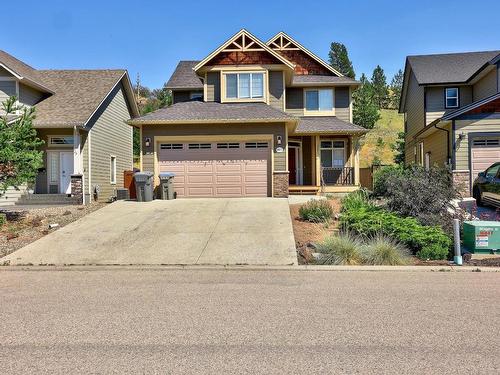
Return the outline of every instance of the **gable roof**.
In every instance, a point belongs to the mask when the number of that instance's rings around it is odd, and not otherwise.
[[[168,81],[165,87],[172,90],[175,89],[203,89],[203,84],[199,77],[195,74],[194,68],[200,61],[180,61],[177,66],[174,72]]]
[[[322,59],[306,48],[287,34],[282,31],[271,38],[266,44],[272,48],[273,44],[278,50],[286,47],[282,43],[285,38],[288,44],[293,44],[297,48],[308,55],[310,57],[337,76],[343,76],[343,74],[338,71]],[[275,43],[278,40],[280,40],[280,44]]]
[[[278,53],[270,48],[263,42],[249,32],[245,29],[241,29],[240,31],[235,34],[195,66],[193,70],[197,71],[209,62],[213,58],[224,50],[242,36],[243,39],[248,38],[255,44],[266,52],[291,69],[294,69],[294,64],[286,59]],[[240,46],[243,47],[243,51],[245,50],[244,46]]]
[[[129,104],[132,116],[139,115],[126,70],[40,70],[36,72],[40,78],[54,89],[54,94],[35,105],[36,110],[35,127],[84,127],[115,87],[122,82]]]
[[[296,134],[329,133],[346,133],[350,134],[354,133],[359,134],[364,134],[368,132],[368,130],[360,126],[342,120],[335,116],[308,116],[306,117],[300,117],[295,132]]]
[[[500,50],[493,51],[471,52],[428,55],[407,56],[407,61],[420,85],[458,83],[465,83],[474,77],[475,73],[500,54]]]
[[[492,102],[497,100],[500,99],[500,92],[493,95],[475,102],[465,106],[461,108],[448,113],[442,116],[441,120],[445,121],[453,119],[468,112],[478,108]]]
[[[194,100],[195,101],[181,102],[162,108],[133,120],[127,121],[130,125],[148,124],[177,123],[206,123],[229,122],[233,123],[242,122],[276,122],[297,121],[296,117],[274,108],[264,103],[228,103],[206,102]]]
[[[47,87],[45,83],[40,80],[37,73],[37,70],[4,51],[0,49],[0,66],[8,71],[18,79],[22,82],[28,85],[36,88],[46,93],[54,93],[51,89]]]

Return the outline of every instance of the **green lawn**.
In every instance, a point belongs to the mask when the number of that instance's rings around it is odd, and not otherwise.
[[[396,140],[399,132],[403,131],[404,126],[403,115],[398,114],[397,110],[381,110],[381,117],[372,130],[364,136],[360,153],[360,167],[368,167],[372,165],[374,158],[378,157],[382,164],[393,164],[394,153],[392,150],[391,146]]]

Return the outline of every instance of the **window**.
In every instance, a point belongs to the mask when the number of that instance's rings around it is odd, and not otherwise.
[[[49,143],[48,141],[49,146],[54,147],[60,146],[61,147],[68,147],[73,146],[74,142],[74,137],[72,136],[49,136]]]
[[[183,145],[181,144],[160,144],[160,149],[165,150],[179,150],[183,149]]]
[[[240,147],[239,143],[217,143],[217,148],[220,149],[238,149]]]
[[[211,144],[209,143],[190,143],[188,146],[188,148],[192,150],[195,149],[211,149]]]
[[[264,73],[232,73],[225,75],[226,81],[226,98],[231,99],[260,99],[264,98]]]
[[[320,142],[320,151],[321,167],[332,168],[343,168],[345,164],[345,144],[343,140],[338,141],[336,140],[325,140]]]
[[[487,170],[485,174],[487,178],[492,178],[496,177],[500,168],[500,164],[499,164],[491,167]]]
[[[319,111],[326,112],[333,111],[334,106],[333,93],[333,89],[320,89],[316,90],[305,90],[305,107],[307,111]]]
[[[458,108],[459,106],[459,89],[457,88],[446,88],[445,91],[445,108]]]
[[[110,183],[112,184],[116,184],[116,156],[111,156],[110,159]]]
[[[424,144],[425,143],[421,142],[419,144],[419,165],[423,166],[424,164]]]
[[[268,143],[266,142],[248,142],[246,143],[245,144],[245,148],[250,149],[255,148],[253,149],[260,148],[266,148],[268,147]]]
[[[473,145],[476,146],[499,146],[500,144],[500,139],[476,139],[473,141]]]
[[[203,97],[203,93],[195,92],[191,92],[190,94],[190,98],[191,100],[195,100],[202,99]]]

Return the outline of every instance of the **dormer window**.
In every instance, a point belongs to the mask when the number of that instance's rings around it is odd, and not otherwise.
[[[458,108],[459,106],[459,90],[456,86],[455,88],[446,88],[445,91],[445,107],[446,109],[451,108]]]
[[[244,72],[240,73],[224,73],[225,81],[225,99],[229,101],[241,101],[239,100],[262,101],[264,98],[264,72]]]

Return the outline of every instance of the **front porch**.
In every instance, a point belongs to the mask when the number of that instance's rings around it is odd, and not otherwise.
[[[289,194],[315,194],[338,193],[348,193],[359,189],[359,136],[350,134],[337,134],[295,136],[288,136],[288,159],[289,181]]]

